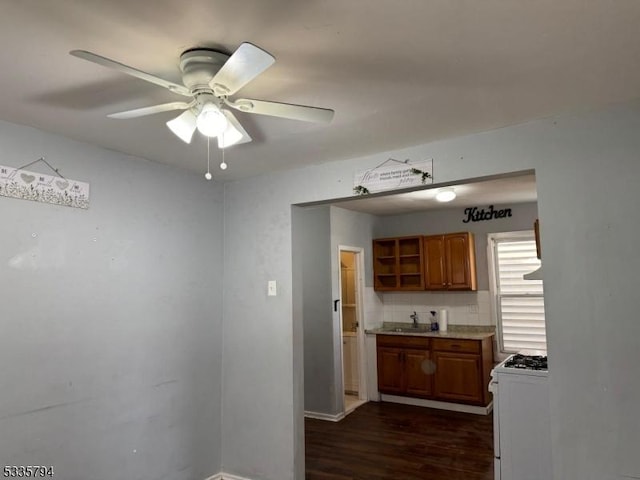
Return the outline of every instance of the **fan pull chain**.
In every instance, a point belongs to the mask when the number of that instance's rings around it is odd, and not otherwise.
[[[228,166],[225,161],[225,148],[222,148],[222,161],[220,165],[220,167],[222,170],[226,170]],[[224,140],[224,133],[221,134],[222,141],[222,145],[225,145]]]
[[[208,181],[212,179],[212,175],[210,172],[210,139],[211,138],[207,137],[207,172],[205,173],[205,177]]]

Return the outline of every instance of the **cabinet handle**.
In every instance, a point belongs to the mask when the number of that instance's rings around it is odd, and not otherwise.
[[[462,348],[461,347],[461,345],[457,344],[451,344],[450,347],[454,349]]]

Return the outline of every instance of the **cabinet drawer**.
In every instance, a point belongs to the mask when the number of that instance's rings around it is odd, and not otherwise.
[[[428,349],[430,344],[430,339],[427,337],[392,335],[377,335],[376,338],[377,346],[395,347],[402,348],[417,348]]]
[[[481,353],[481,342],[474,340],[443,339],[437,338],[439,339],[433,339],[433,350],[454,352],[475,353]]]

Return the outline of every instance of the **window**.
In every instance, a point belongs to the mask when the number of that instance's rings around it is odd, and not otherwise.
[[[546,336],[543,288],[543,280],[524,280],[523,275],[531,272],[540,267],[540,260],[537,259],[534,231],[489,234],[489,247],[490,271],[492,275],[491,289],[497,318],[498,341],[502,352],[515,352],[525,349],[546,350]]]

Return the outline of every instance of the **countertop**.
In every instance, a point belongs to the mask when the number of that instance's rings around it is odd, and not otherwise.
[[[365,334],[371,334],[376,335],[381,334],[386,335],[417,336],[437,338],[465,339],[472,340],[481,340],[491,337],[495,335],[494,327],[477,326],[469,325],[449,325],[447,332],[433,331],[428,331],[420,328],[415,331],[406,331],[407,328],[411,328],[411,324],[397,323],[385,323],[383,327],[365,330]],[[405,331],[395,331],[396,328],[403,328]]]

